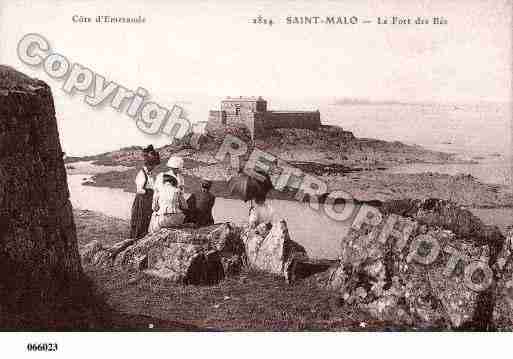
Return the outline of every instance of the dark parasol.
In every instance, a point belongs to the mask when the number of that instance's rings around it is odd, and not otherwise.
[[[273,187],[271,180],[268,174],[263,173],[259,172],[254,175],[250,175],[241,172],[237,175],[231,178],[228,182],[228,187],[232,195],[236,195],[241,198],[245,202],[254,199],[260,196],[265,197],[268,193]]]

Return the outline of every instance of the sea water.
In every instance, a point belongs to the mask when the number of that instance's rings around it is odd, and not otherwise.
[[[460,160],[471,161],[476,163],[443,165],[435,164],[413,164],[392,168],[391,172],[402,173],[436,172],[451,174],[470,174],[482,182],[512,186],[513,182],[512,109],[509,103],[482,103],[478,104],[429,104],[339,105],[327,104],[322,107],[323,123],[341,126],[354,133],[356,137],[374,138],[389,141],[400,141],[407,144],[420,145],[428,149],[450,153],[455,153]]]
[[[291,238],[305,247],[309,255],[313,258],[327,258],[332,259],[337,258],[340,251],[340,241],[348,232],[349,224],[334,221],[321,212],[309,208],[307,204],[294,201],[287,201],[272,199],[269,202],[279,217],[284,219],[287,223]],[[70,192],[70,197],[73,207],[77,209],[85,209],[100,212],[106,215],[127,220],[130,220],[131,208],[135,194],[116,189],[102,187],[84,186],[83,182],[91,177],[81,174],[68,175],[68,185]],[[231,222],[241,224],[247,221],[249,210],[249,203],[233,199],[217,198],[213,211],[214,221],[219,222]]]

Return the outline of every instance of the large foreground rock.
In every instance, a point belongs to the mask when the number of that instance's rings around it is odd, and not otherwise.
[[[24,318],[18,329],[42,328],[56,326],[63,318],[65,311],[73,305],[80,306],[74,300],[83,278],[72,211],[70,202],[62,151],[60,144],[53,100],[50,88],[44,82],[30,78],[8,67],[0,66],[0,324],[3,329],[6,318]]]
[[[322,276],[324,286],[340,293],[345,302],[355,305],[369,312],[378,319],[416,327],[445,327],[487,330],[495,327],[494,314],[496,301],[503,301],[504,295],[500,278],[511,276],[505,271],[505,264],[501,268],[497,265],[501,252],[506,257],[505,262],[511,258],[505,251],[505,238],[496,227],[487,226],[469,212],[447,201],[432,199],[428,200],[403,200],[384,203],[374,217],[370,213],[367,221],[356,221],[342,242],[341,265]],[[503,326],[512,319],[506,317],[511,311],[509,304],[504,303],[502,312],[495,314],[503,319]]]
[[[196,229],[187,228],[181,229],[162,229],[137,241],[130,239],[121,242],[110,248],[105,248],[98,242],[94,241],[88,244],[82,251],[82,259],[84,264],[98,266],[116,266],[128,270],[143,271],[147,274],[185,284],[211,284],[219,282],[226,276],[239,272],[243,262],[244,250],[238,229],[227,223]]]
[[[252,230],[246,231],[243,235],[243,240],[245,247],[247,259],[247,264],[252,268],[284,277],[289,280],[294,274],[294,270],[296,262],[306,260],[307,258],[306,249],[291,239],[289,233],[286,222],[282,220],[273,225],[271,229],[267,235],[261,235]]]
[[[245,228],[226,223],[195,229],[190,228],[178,229],[162,229],[139,240],[129,239],[117,243],[110,247],[105,247],[98,241],[92,241],[81,249],[82,263],[86,266],[115,266],[121,269],[139,271],[143,271],[147,274],[185,284],[210,284],[217,283],[227,276],[239,274],[244,266],[284,277],[290,283],[332,267],[336,261],[309,259],[304,248],[290,238],[286,223],[282,221],[276,224],[265,237]]]

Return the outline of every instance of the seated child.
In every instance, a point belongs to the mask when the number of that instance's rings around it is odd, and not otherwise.
[[[213,225],[214,223],[212,212],[213,207],[215,203],[215,197],[210,191],[211,185],[212,185],[211,181],[205,180],[201,180],[201,191],[192,194],[187,201],[187,203],[190,209],[190,220],[196,223],[197,226],[206,226]]]

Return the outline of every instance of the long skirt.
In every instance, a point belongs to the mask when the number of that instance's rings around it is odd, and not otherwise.
[[[135,198],[132,206],[131,219],[131,223],[130,238],[139,239],[143,237],[148,233],[148,229],[150,221],[152,214],[152,206],[153,190],[149,189],[146,189],[146,193],[142,194],[137,194]]]

